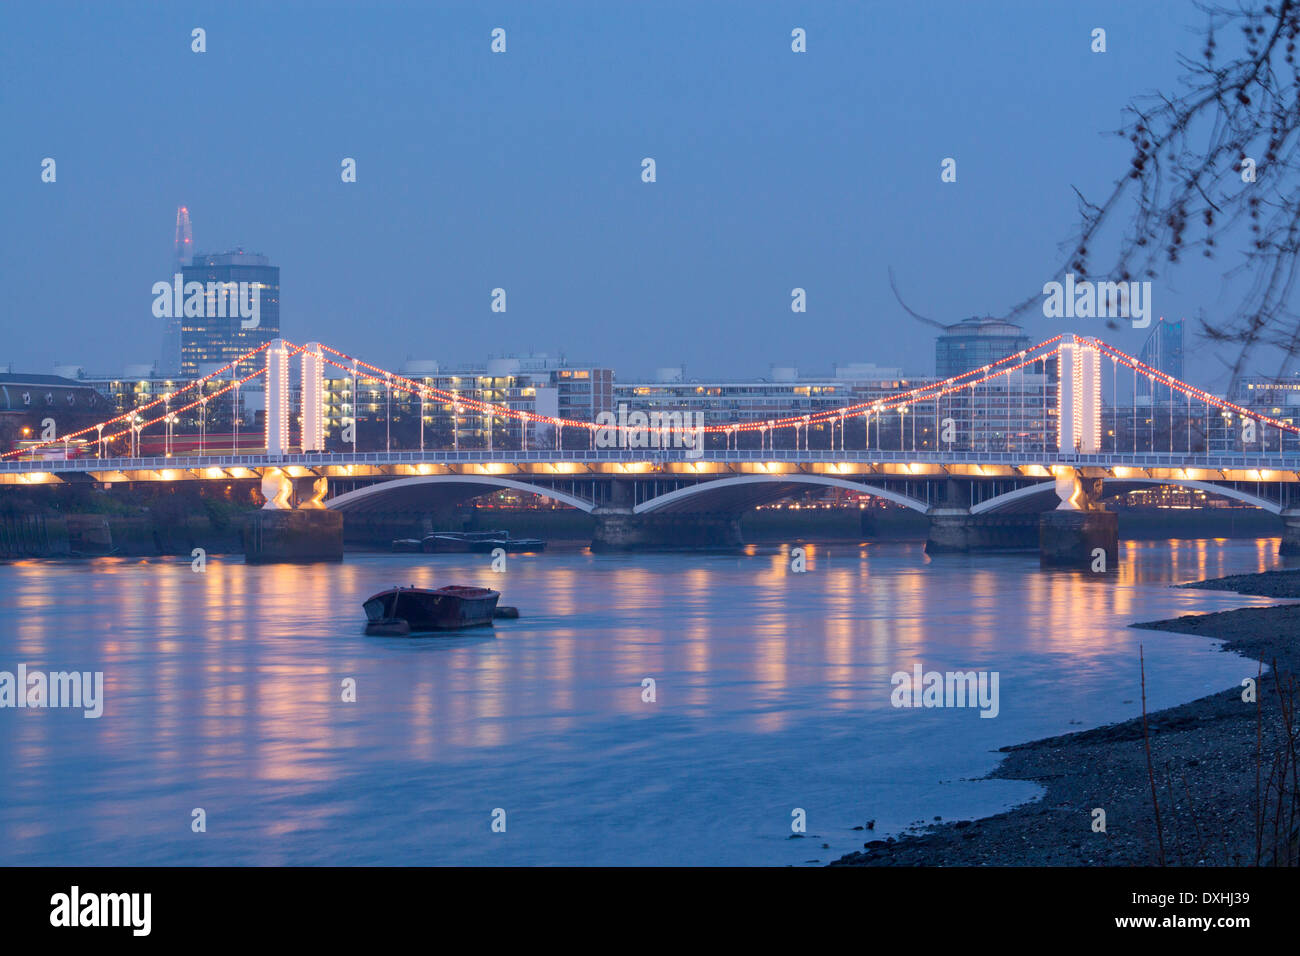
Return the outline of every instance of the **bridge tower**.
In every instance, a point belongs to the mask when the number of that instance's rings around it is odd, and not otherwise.
[[[270,343],[267,350],[265,392],[265,446],[268,454],[287,454],[289,447],[289,408],[290,404],[289,365],[288,349],[283,339],[277,338]]]
[[[1040,562],[1045,566],[1086,568],[1094,572],[1114,572],[1118,566],[1118,525],[1116,513],[1105,510],[1094,501],[1101,481],[1085,480],[1083,470],[1063,462],[1053,468],[1060,503],[1055,510],[1041,514],[1039,520]],[[1063,454],[1100,454],[1102,429],[1100,352],[1094,340],[1068,334],[1059,346],[1058,407],[1058,450]]]
[[[301,356],[301,450],[305,453],[325,451],[324,403],[323,394],[323,359],[322,346],[318,341],[307,344]]]
[[[1059,354],[1058,397],[1058,450],[1069,453],[1096,454],[1100,452],[1102,424],[1101,405],[1101,370],[1100,353],[1091,341],[1071,334],[1062,341]]]

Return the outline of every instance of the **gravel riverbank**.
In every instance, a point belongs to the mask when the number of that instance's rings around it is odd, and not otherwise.
[[[1223,648],[1260,661],[1265,672],[1258,685],[1259,706],[1244,702],[1242,686],[1148,715],[1151,755],[1157,787],[1160,827],[1156,826],[1141,718],[1006,748],[1004,760],[989,777],[1037,781],[1047,790],[1040,800],[988,818],[937,825],[921,834],[890,841],[869,841],[863,849],[830,865],[1016,865],[1113,866],[1158,864],[1162,836],[1166,863],[1190,865],[1249,865],[1271,861],[1275,812],[1267,812],[1262,842],[1257,839],[1257,771],[1267,778],[1272,759],[1287,745],[1272,668],[1284,676],[1300,674],[1300,604],[1296,604],[1194,615],[1133,626],[1224,639]],[[1300,571],[1281,571],[1211,580],[1185,586],[1283,598],[1300,598]],[[1106,810],[1106,832],[1092,831],[1093,809]],[[1241,678],[1256,677],[1258,668],[1243,673]]]

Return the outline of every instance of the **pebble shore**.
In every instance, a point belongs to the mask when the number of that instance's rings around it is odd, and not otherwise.
[[[1048,865],[1071,866],[1155,865],[1162,859],[1170,865],[1242,866],[1273,862],[1273,846],[1294,849],[1294,837],[1275,836],[1271,813],[1261,842],[1256,823],[1258,752],[1264,753],[1263,774],[1286,741],[1272,667],[1284,676],[1300,674],[1300,603],[1187,616],[1132,626],[1152,630],[1202,635],[1225,640],[1222,648],[1261,662],[1264,673],[1258,682],[1258,705],[1244,702],[1240,685],[1182,705],[1146,715],[1161,822],[1157,829],[1141,718],[1004,748],[1005,758],[989,777],[1035,781],[1046,789],[1039,800],[981,820],[937,824],[923,833],[885,841],[875,840],[830,865],[909,866]],[[1300,598],[1300,571],[1280,571],[1211,580],[1183,586],[1281,598]],[[1106,831],[1093,832],[1093,809],[1105,809]],[[1258,677],[1258,667],[1241,677]]]

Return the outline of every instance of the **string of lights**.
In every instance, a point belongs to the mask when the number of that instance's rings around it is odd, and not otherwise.
[[[1184,395],[1204,402],[1221,410],[1231,411],[1243,418],[1248,418],[1293,434],[1300,434],[1300,427],[1272,417],[1255,412],[1234,403],[1210,394],[1201,389],[1186,384],[1097,339],[1091,339],[1097,348],[1122,364],[1146,376],[1149,380],[1168,387]]]
[[[132,420],[142,412],[160,405],[169,406],[170,400],[180,394],[203,385],[258,354],[268,348],[269,343],[250,351],[218,369],[146,404],[135,407],[128,411],[102,422],[48,441],[33,444],[25,448],[0,454],[0,460],[28,453],[33,450],[62,444],[108,427],[122,421]],[[225,388],[203,397],[209,400],[223,394],[235,386],[233,382]],[[191,409],[202,402],[202,398],[172,413],[177,415],[182,411]],[[127,434],[129,429],[110,436],[99,436],[98,440],[108,440]],[[239,381],[240,385],[262,374],[263,369]],[[164,421],[166,414],[145,424],[141,428]]]
[[[1058,335],[1037,345],[942,381],[928,383],[882,398],[799,415],[701,426],[697,429],[668,423],[654,427],[665,434],[683,435],[700,431],[709,434],[767,432],[785,428],[799,429],[838,421],[842,429],[846,420],[897,411],[905,413],[916,405],[973,389],[1055,357],[1062,360],[1064,335]],[[246,353],[224,366],[151,401],[99,423],[59,437],[0,454],[2,460],[96,434],[100,445],[166,422],[169,417],[187,413],[266,374],[265,367],[245,377],[231,381],[215,392],[204,393],[202,387],[269,348],[270,342]],[[460,395],[379,367],[323,344],[321,362],[354,376],[381,379],[392,387],[455,407],[458,414],[463,410],[516,421],[589,431],[634,432],[644,430],[644,425],[611,422],[607,424],[551,416]],[[1298,426],[1249,409],[1185,383],[1094,337],[1072,337],[1070,361],[1074,361],[1078,347],[1094,350],[1153,382],[1210,406],[1294,434],[1300,434]],[[1080,411],[1083,403],[1099,404],[1100,393],[1074,396],[1074,411]],[[308,347],[283,340],[287,359],[303,353]],[[198,388],[200,397],[173,408],[172,400]],[[162,406],[164,413],[147,419],[140,416]],[[1081,377],[1074,376],[1076,392]],[[125,428],[113,431],[113,426],[126,424]],[[281,381],[281,392],[288,387]]]
[[[780,418],[718,425],[703,426],[702,431],[713,434],[799,427],[893,410],[977,385],[1049,358],[1059,350],[1053,347],[1065,337],[1059,335],[1038,345],[943,381],[919,386],[878,401],[866,401],[839,408]],[[439,398],[445,402],[500,417],[582,429],[639,430],[639,426],[612,424],[606,426],[596,423],[546,416],[498,404],[469,399],[408,378],[371,364],[328,346],[321,348],[351,364],[346,365],[326,359],[329,364],[351,373],[355,369],[364,369],[387,381],[404,383],[406,391]],[[696,429],[666,427],[665,432],[686,434]],[[963,381],[971,376],[982,376],[971,381]]]

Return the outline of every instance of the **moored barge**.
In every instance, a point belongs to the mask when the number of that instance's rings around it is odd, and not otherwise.
[[[492,622],[500,595],[498,591],[479,587],[451,585],[436,589],[409,587],[396,587],[377,593],[364,602],[363,607],[367,616],[367,634],[393,634],[400,631],[399,621],[405,621],[411,631],[449,630],[484,625]]]

